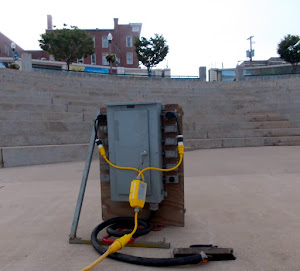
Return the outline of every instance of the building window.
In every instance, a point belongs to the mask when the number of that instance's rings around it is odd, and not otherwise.
[[[96,39],[94,35],[93,37],[94,49],[96,46]]]
[[[92,65],[96,65],[96,56],[97,55],[93,54],[91,56],[91,63]]]
[[[139,27],[137,26],[133,26],[132,28],[132,32],[139,32]]]
[[[5,45],[4,48],[5,46],[4,50],[6,55],[9,56],[10,54],[10,50],[8,45],[6,43]]]
[[[79,59],[77,59],[77,63],[79,64],[83,64],[84,62],[84,58],[83,57]]]
[[[133,63],[133,53],[131,52],[127,52],[126,55],[126,62],[128,65],[132,65]]]
[[[108,48],[108,41],[107,36],[102,36],[102,48]]]
[[[106,57],[108,54],[107,53],[103,53],[102,56],[102,65],[109,65],[108,61],[107,61]]]
[[[126,47],[131,48],[132,46],[132,36],[126,36]]]

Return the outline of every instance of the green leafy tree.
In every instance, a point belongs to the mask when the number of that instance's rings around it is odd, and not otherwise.
[[[47,32],[41,35],[41,40],[39,40],[40,46],[43,50],[53,55],[56,60],[62,60],[66,62],[69,70],[70,64],[81,58],[85,58],[90,55],[94,53],[94,44],[93,40],[89,34],[83,30],[77,28],[73,29],[60,29]]]
[[[166,41],[162,35],[155,34],[155,38],[151,37],[148,41],[144,36],[140,39],[136,39],[134,44],[138,59],[143,65],[147,67],[149,77],[151,73],[151,69],[159,63],[164,60],[164,59],[168,53],[169,49],[168,45],[166,45]]]
[[[288,34],[290,35],[285,36],[283,40],[278,44],[278,48],[277,51],[281,58],[285,60],[287,62],[292,64],[293,70],[294,71],[298,70],[297,69],[297,65],[300,61],[300,37],[296,35],[292,35]]]

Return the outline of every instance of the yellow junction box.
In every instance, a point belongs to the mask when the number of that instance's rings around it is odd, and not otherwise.
[[[133,208],[138,208],[142,209],[144,206],[146,198],[147,185],[148,184],[140,180],[133,180],[131,183],[129,198],[130,206]]]

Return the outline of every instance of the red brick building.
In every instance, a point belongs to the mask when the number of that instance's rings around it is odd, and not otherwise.
[[[137,68],[139,64],[135,51],[134,43],[135,39],[140,37],[142,25],[141,23],[118,24],[118,18],[114,18],[114,29],[82,29],[90,34],[94,41],[95,50],[94,54],[84,59],[79,59],[78,62],[79,63],[104,66],[110,66],[106,59],[106,55],[110,53],[110,45],[107,38],[108,34],[111,33],[113,38],[111,44],[111,53],[116,54],[117,58],[117,62],[112,65],[117,66],[128,68]],[[52,30],[53,28],[51,15],[48,15],[48,30]]]
[[[11,45],[13,41],[7,37],[2,33],[0,31],[0,57],[13,57],[13,52],[11,48]],[[18,54],[20,57],[21,55],[24,51],[20,46],[16,44],[16,48],[15,51],[19,53]]]
[[[113,64],[114,67],[118,66],[128,68],[139,68],[139,63],[135,51],[134,43],[135,39],[140,37],[142,25],[141,23],[118,24],[118,18],[114,18],[114,29],[83,29],[90,34],[94,41],[95,50],[94,54],[84,59],[79,59],[78,63],[103,66],[110,66],[106,59],[106,55],[110,53],[110,45],[107,38],[108,34],[111,33],[113,37],[111,44],[111,52],[117,55],[117,62]],[[0,32],[0,57],[12,57],[11,45],[12,41]],[[48,53],[41,50],[24,50],[19,46],[17,44],[16,50],[19,56],[24,52],[32,54],[32,59],[38,59],[55,60],[50,57]],[[45,31],[53,30],[52,19],[51,15],[48,15],[47,20],[47,30]]]

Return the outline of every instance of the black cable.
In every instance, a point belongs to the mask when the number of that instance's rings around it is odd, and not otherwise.
[[[103,114],[99,114],[101,115],[98,115],[96,119],[94,121],[94,126],[95,136],[95,140],[97,144],[102,144],[102,143],[98,136],[98,132],[99,122],[102,121],[106,121],[107,117],[107,116]]]
[[[95,137],[95,141],[96,139],[100,139],[98,137],[98,125],[99,125],[97,121],[98,121],[98,118],[96,118],[94,122]]]
[[[175,118],[177,126],[178,134],[181,135],[181,131],[177,115],[175,112],[168,111],[167,113],[166,111],[165,117],[170,120],[171,119]]]
[[[178,133],[179,135],[183,135],[181,133],[181,131],[179,123],[178,118],[176,114],[174,114],[175,116],[176,121],[177,125]]]
[[[109,235],[116,237],[121,237],[125,234],[128,234],[132,232],[132,230],[128,231],[118,231],[117,229],[123,228],[128,229],[133,228],[134,226],[134,218],[130,217],[121,217],[120,221],[121,222],[110,225],[106,230]],[[144,226],[143,227],[143,229],[138,229],[133,236],[134,238],[148,234],[152,229],[152,226],[148,222],[144,220],[138,219],[138,225]]]
[[[120,223],[113,224],[106,228],[108,229],[106,230],[109,235],[116,237],[120,237],[131,232],[132,231],[117,231],[117,229],[123,228],[128,229],[133,228],[134,224],[134,219],[130,217],[129,216],[128,221]],[[151,219],[152,219],[156,212],[151,210],[150,211],[146,217],[138,220],[139,224],[140,224],[145,228],[143,229],[138,229],[134,235],[132,236],[135,237],[136,237],[144,235],[148,233],[152,230],[152,227],[150,223],[149,223]]]
[[[116,260],[128,263],[139,265],[158,267],[162,267],[182,265],[193,264],[197,264],[201,262],[203,258],[201,254],[196,254],[191,256],[174,258],[153,258],[139,257],[125,254],[116,252],[117,253],[110,254],[108,257]],[[105,253],[107,249],[99,244],[97,238],[98,233],[105,228],[113,224],[118,223],[123,221],[123,217],[116,217],[103,222],[96,227],[93,231],[91,235],[91,241],[94,248],[98,253],[103,254]]]

